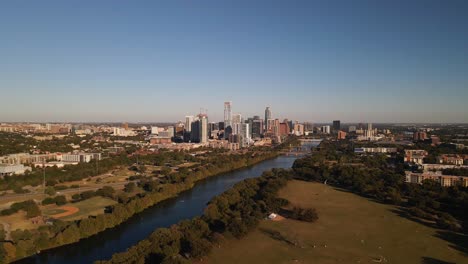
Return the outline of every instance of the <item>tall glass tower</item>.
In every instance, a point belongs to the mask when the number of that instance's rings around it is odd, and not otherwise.
[[[229,102],[224,102],[224,126],[225,128],[229,126],[233,127],[232,126],[232,111],[231,106],[232,108],[232,102],[228,101]]]
[[[268,120],[272,119],[271,118],[271,112],[270,107],[266,107],[265,112],[265,118],[264,122],[265,126],[265,132],[268,128]]]

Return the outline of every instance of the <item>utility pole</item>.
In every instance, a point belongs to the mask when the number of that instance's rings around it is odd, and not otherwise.
[[[99,167],[97,166],[99,166],[98,162],[99,164],[99,160],[96,156],[95,158],[96,162],[96,175],[99,175]]]
[[[43,159],[43,192],[45,196],[46,192],[46,188],[45,177],[46,176],[45,173],[45,156]]]

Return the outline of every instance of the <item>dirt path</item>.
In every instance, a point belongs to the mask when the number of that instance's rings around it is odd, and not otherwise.
[[[75,213],[79,212],[79,209],[77,207],[69,206],[63,206],[58,208],[58,209],[65,210],[67,211],[65,212],[53,215],[50,217],[56,218],[60,218],[75,214]]]

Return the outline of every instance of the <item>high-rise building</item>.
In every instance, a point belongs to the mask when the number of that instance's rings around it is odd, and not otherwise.
[[[289,126],[288,122],[283,122],[281,123],[280,124],[280,129],[279,133],[281,136],[285,136],[289,134]]]
[[[240,123],[233,123],[232,129],[232,133],[233,135],[242,134],[243,131],[242,130],[243,126],[242,125],[244,124]]]
[[[187,132],[191,132],[191,124],[194,120],[194,116],[186,116],[185,119],[185,131]]]
[[[304,125],[297,122],[296,122],[294,126],[294,131],[295,135],[300,136],[304,135]]]
[[[334,120],[333,123],[333,130],[336,132],[340,130],[341,129],[340,120]]]
[[[372,138],[374,136],[375,132],[372,128],[372,123],[368,123],[367,128],[367,130],[365,132],[365,136],[368,138]]]
[[[233,125],[235,123],[241,123],[242,121],[242,115],[240,114],[233,114],[232,117],[232,121]]]
[[[263,128],[264,130],[263,120],[261,119],[254,119],[252,125],[252,138],[260,138],[262,134],[263,136],[264,131]]]
[[[241,114],[233,114],[232,117],[232,134],[234,135],[238,134],[242,134],[242,118]]]
[[[224,130],[225,129],[224,122],[219,122],[218,125],[218,129],[220,130]]]
[[[250,141],[251,137],[251,133],[250,124],[248,123],[243,123],[242,126],[242,134],[244,138],[246,141]]]
[[[279,119],[275,119],[272,124],[272,129],[273,135],[277,137],[280,136],[280,121]]]
[[[199,142],[199,137],[200,125],[200,121],[198,120],[194,121],[191,124],[190,141],[193,142]]]
[[[265,130],[268,130],[268,120],[272,119],[271,118],[271,112],[270,107],[266,107],[265,112]]]
[[[199,142],[202,143],[207,143],[208,141],[209,136],[208,125],[208,116],[205,114],[201,114],[197,117],[199,117],[200,124],[199,129]]]
[[[326,126],[322,126],[322,133],[326,134],[330,134],[330,126],[328,125]]]
[[[224,102],[224,124],[225,128],[229,126],[232,126],[232,102],[228,101],[229,102]]]
[[[211,135],[213,131],[219,130],[218,129],[218,123],[212,122],[210,122],[208,126],[208,134]],[[211,136],[210,137],[211,139]]]

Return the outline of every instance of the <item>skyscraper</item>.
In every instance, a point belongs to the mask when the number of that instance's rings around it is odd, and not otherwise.
[[[265,130],[268,130],[268,120],[272,119],[271,118],[271,112],[270,107],[266,107],[265,112]]]
[[[191,130],[191,123],[193,122],[194,118],[193,116],[186,116],[185,119],[185,130],[186,132],[190,132]]]
[[[232,126],[232,102],[228,101],[229,102],[224,102],[224,127]]]
[[[236,135],[237,134],[241,134],[242,132],[242,118],[241,114],[233,114],[232,117],[232,130],[233,128],[232,134]]]
[[[199,129],[199,142],[202,143],[207,143],[208,141],[209,136],[208,125],[208,116],[205,114],[200,114],[199,117],[200,124]]]
[[[333,123],[333,130],[336,132],[340,130],[341,128],[340,124],[340,120],[334,120]]]
[[[241,114],[233,114],[232,117],[232,121],[233,125],[235,123],[240,123],[242,122],[242,118]]]
[[[264,123],[262,119],[254,119],[252,125],[252,137],[255,138],[260,138],[264,131],[263,132],[264,125],[263,125]]]

